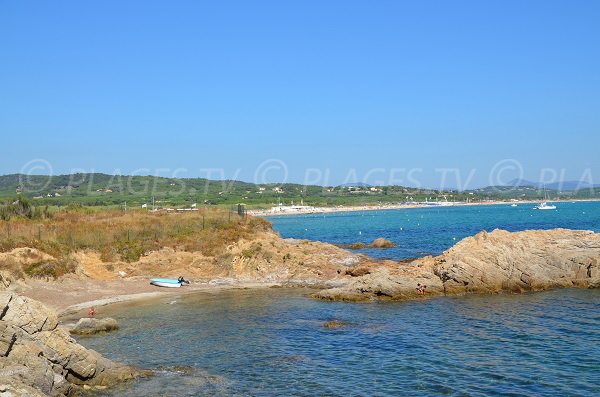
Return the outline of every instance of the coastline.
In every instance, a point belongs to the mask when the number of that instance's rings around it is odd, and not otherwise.
[[[81,284],[83,280],[78,280],[74,277],[65,280],[55,281],[47,281],[31,280],[27,284],[27,288],[19,292],[19,294],[39,301],[56,312],[60,319],[75,317],[87,317],[87,309],[91,307],[97,308],[120,303],[146,301],[172,296],[179,296],[202,292],[211,293],[232,289],[263,289],[282,285],[282,283],[241,281],[235,280],[214,279],[207,282],[198,282],[178,288],[163,288],[150,285],[147,278],[137,277],[116,281],[87,279],[83,281],[85,288],[73,289],[74,284]]]
[[[206,257],[199,254],[178,251],[168,247],[143,256],[136,264],[114,262],[109,270],[94,251],[74,253],[80,267],[78,272],[53,280],[28,279],[22,282],[14,282],[20,294],[42,302],[63,317],[78,315],[85,317],[90,306],[98,307],[132,301],[140,301],[200,292],[211,293],[226,289],[257,289],[277,286],[331,288],[336,288],[354,281],[379,283],[374,274],[380,270],[389,270],[393,279],[403,274],[408,292],[414,292],[413,284],[424,281],[416,278],[423,270],[418,265],[425,263],[432,269],[437,265],[422,257],[412,259],[413,266],[407,267],[407,263],[373,258],[324,243],[306,240],[284,239],[272,232],[266,232],[228,247],[224,259],[230,258],[226,270],[217,262],[223,258]],[[168,289],[152,286],[149,282],[150,275],[169,277],[182,273],[193,282],[184,288]],[[431,206],[396,206],[327,208],[328,212],[392,210],[398,208],[431,208]],[[13,254],[13,258],[27,260],[35,251],[19,248]],[[510,202],[495,202],[491,203],[466,203],[458,206],[496,205],[507,206]],[[570,237],[566,232],[555,231],[551,239]],[[438,292],[434,287],[428,290],[429,296],[446,293],[441,286]],[[498,246],[514,242],[511,236],[498,240]],[[438,278],[427,274],[431,279],[426,283],[432,287]],[[538,202],[522,201],[517,204],[526,207]],[[450,250],[463,246],[465,242],[457,242]],[[538,246],[547,244],[548,239],[540,239]],[[472,246],[466,251],[475,252],[478,246]],[[528,239],[533,238],[534,232],[530,230]],[[583,203],[599,200],[578,200]],[[120,273],[127,273],[127,277],[119,277]],[[572,245],[579,251],[576,240]],[[482,252],[482,257],[486,257],[488,253]],[[515,258],[519,263],[523,258]],[[483,237],[472,236],[477,240]],[[385,278],[389,276],[378,274]]]
[[[309,207],[305,209],[296,209],[285,211],[259,210],[248,210],[246,214],[257,217],[274,217],[296,215],[325,214],[332,213],[354,212],[367,211],[378,211],[407,209],[430,208],[444,208],[455,207],[478,206],[511,205],[511,204],[524,205],[535,205],[541,202],[538,200],[525,200],[521,201],[497,201],[470,203],[458,202],[449,202],[449,204],[397,204],[375,205],[351,206],[323,207]],[[574,199],[572,200],[554,200],[548,202],[557,203],[586,202],[598,202],[600,199]]]

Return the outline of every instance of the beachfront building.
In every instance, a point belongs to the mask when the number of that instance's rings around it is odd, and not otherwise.
[[[302,213],[311,212],[315,211],[315,208],[311,206],[300,205],[296,205],[284,206],[280,204],[280,205],[271,208],[269,212],[274,214],[279,213]]]

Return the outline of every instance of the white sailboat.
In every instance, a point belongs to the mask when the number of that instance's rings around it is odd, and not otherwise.
[[[539,204],[535,208],[539,210],[555,210],[556,208],[556,206],[551,204],[548,204],[547,200],[548,200],[545,187],[544,185],[544,201]]]
[[[541,202],[536,208],[539,210],[555,210],[556,208],[556,206],[551,204],[549,204],[546,202]]]

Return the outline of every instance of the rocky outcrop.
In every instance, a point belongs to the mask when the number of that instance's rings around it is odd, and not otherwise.
[[[392,248],[396,246],[395,243],[382,237],[376,239],[370,244],[366,244],[361,242],[349,244],[339,244],[339,246],[343,248],[347,248],[352,250],[356,250],[369,248],[374,249],[379,249]]]
[[[331,329],[335,329],[344,327],[348,325],[348,323],[343,321],[337,320],[331,320],[324,323],[323,322],[323,327]]]
[[[0,375],[2,379],[0,383],[0,396],[5,397],[45,397],[48,396],[37,389],[26,385],[22,383],[18,380],[12,377],[15,372],[9,371],[4,371],[4,375]]]
[[[452,294],[532,291],[558,287],[594,288],[599,286],[600,235],[592,232],[557,229],[545,231],[527,231],[511,233],[499,230],[489,233],[483,232],[463,240],[439,256],[422,258],[399,263],[391,260],[379,261],[324,243],[282,238],[270,230],[255,234],[252,239],[242,239],[213,256],[166,247],[141,257],[139,261],[130,263],[104,263],[97,252],[84,251],[75,253],[72,259],[78,263],[78,279],[72,288],[84,291],[86,299],[91,299],[86,280],[108,281],[121,280],[120,274],[126,274],[127,278],[166,277],[186,276],[198,284],[204,283],[211,285],[254,283],[293,286],[310,286],[315,288],[334,287],[317,293],[316,297],[324,299],[357,301],[375,299],[403,300],[423,296],[416,289],[418,284],[426,285],[424,296]],[[16,271],[27,261],[51,260],[38,251],[17,249],[0,256],[15,271],[0,279],[0,290],[9,276],[18,279]],[[62,298],[66,276],[54,285],[56,292],[52,295],[49,288],[29,288],[22,293],[49,302],[58,293]],[[97,299],[115,293],[104,291]],[[376,244],[383,247],[389,244],[382,240]],[[130,290],[131,284],[126,288],[122,285],[118,291]],[[62,305],[66,299],[60,299]]]
[[[351,279],[346,286],[321,291],[313,295],[321,299],[359,301],[374,299],[388,299],[395,300],[412,299],[423,296],[416,291],[417,284],[427,285],[425,296],[452,294],[512,292],[533,291],[564,287],[593,288],[600,287],[600,234],[589,231],[578,231],[562,229],[513,232],[497,230],[490,233],[483,232],[463,240],[440,256],[422,258],[408,263],[388,264],[363,271],[364,275]]]
[[[4,387],[6,395],[49,395],[54,396],[69,395],[78,385],[101,386],[112,385],[119,381],[130,379],[137,375],[136,371],[130,367],[114,363],[92,350],[88,350],[75,342],[69,335],[67,331],[58,325],[56,314],[38,302],[15,294],[5,292],[0,294],[0,390]]]
[[[76,323],[74,327],[69,330],[70,333],[76,335],[91,335],[108,332],[119,329],[118,323],[115,319],[106,317],[108,318],[97,319],[99,318],[82,318]]]

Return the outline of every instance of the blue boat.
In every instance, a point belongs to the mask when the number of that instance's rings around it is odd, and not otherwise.
[[[181,276],[177,279],[157,278],[150,279],[150,284],[161,287],[174,288],[179,288],[184,283],[189,284],[189,281],[184,280]]]

